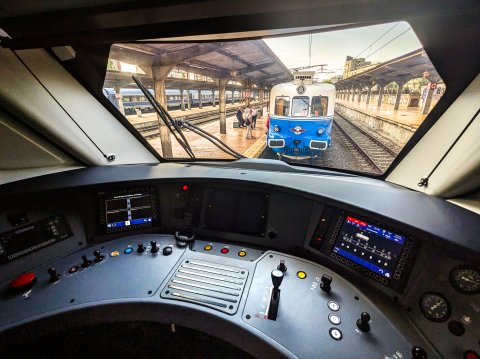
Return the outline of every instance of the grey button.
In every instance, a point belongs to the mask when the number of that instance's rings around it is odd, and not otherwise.
[[[334,301],[329,301],[328,304],[327,303],[329,309],[333,311],[338,311],[340,308],[339,304]]]
[[[331,323],[335,325],[339,325],[341,322],[341,321],[340,317],[334,314],[329,314],[328,318]]]
[[[330,335],[333,339],[338,341],[342,339],[342,333],[339,329],[335,328],[330,328],[329,333]]]

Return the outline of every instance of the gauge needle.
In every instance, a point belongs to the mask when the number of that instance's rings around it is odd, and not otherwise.
[[[477,285],[480,285],[480,282],[478,282],[467,277],[463,277],[462,275],[461,279],[466,281],[469,282],[473,283]]]

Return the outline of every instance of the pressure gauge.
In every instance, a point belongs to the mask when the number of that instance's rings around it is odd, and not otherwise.
[[[421,297],[420,304],[420,308],[423,314],[428,320],[436,322],[441,322],[445,321],[449,318],[451,311],[450,305],[447,300],[443,295],[437,293],[431,292],[427,292]]]
[[[449,275],[450,282],[453,287],[460,292],[464,294],[475,294],[480,293],[480,271],[474,267],[465,265],[455,266],[450,272]]]

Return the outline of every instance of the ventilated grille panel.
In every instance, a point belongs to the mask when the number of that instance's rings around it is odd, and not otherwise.
[[[245,285],[248,275],[248,270],[240,268],[222,265],[210,262],[186,259],[178,268],[161,293],[162,298],[178,300],[190,302],[209,307],[230,314],[235,314],[237,310]]]

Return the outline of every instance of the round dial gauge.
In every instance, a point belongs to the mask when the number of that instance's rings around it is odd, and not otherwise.
[[[480,293],[480,272],[478,269],[468,266],[462,265],[454,268],[450,271],[449,278],[452,286],[460,292],[466,294],[473,294]]]
[[[424,316],[429,320],[436,322],[442,322],[448,319],[451,311],[450,306],[446,298],[440,294],[432,292],[428,292],[423,295],[420,301],[420,308]]]

